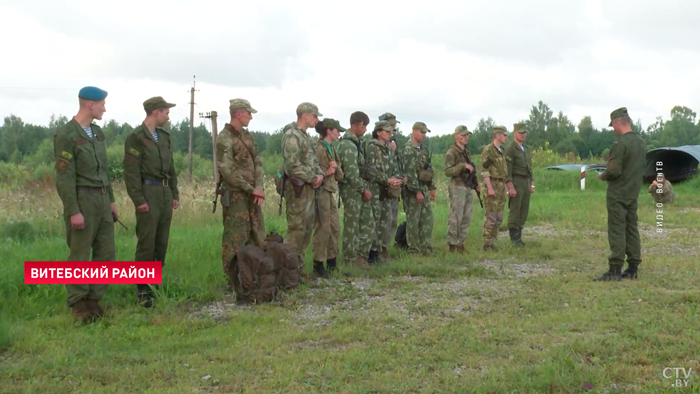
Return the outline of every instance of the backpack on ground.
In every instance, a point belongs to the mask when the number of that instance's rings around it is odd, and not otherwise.
[[[408,247],[406,235],[406,223],[404,220],[398,227],[396,231],[395,238],[395,246],[399,248],[406,249],[408,249]]]

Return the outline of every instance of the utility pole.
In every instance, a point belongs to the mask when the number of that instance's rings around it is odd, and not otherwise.
[[[213,160],[214,180],[215,184],[218,184],[219,180],[218,177],[219,173],[218,172],[216,152],[216,143],[218,131],[217,124],[217,111],[210,111],[212,112],[200,113],[199,112],[200,118],[210,118],[212,123],[212,149],[213,155],[212,162]]]
[[[191,95],[190,104],[190,118],[189,141],[189,180],[192,181],[193,173],[193,140],[194,118],[194,106],[195,104],[194,97],[196,81],[194,80],[196,76],[193,76],[193,85],[190,91]]]

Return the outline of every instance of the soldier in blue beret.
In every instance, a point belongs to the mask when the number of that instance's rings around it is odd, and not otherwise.
[[[105,137],[100,127],[92,122],[96,119],[101,120],[105,110],[106,91],[95,87],[85,87],[79,91],[79,111],[67,124],[58,129],[54,137],[56,188],[63,204],[67,241],[69,249],[68,261],[89,261],[92,253],[92,261],[114,261],[116,257],[114,234],[114,222],[118,217],[108,170]],[[67,289],[67,305],[72,308],[74,317],[84,323],[90,322],[102,317],[105,312],[99,304],[109,286],[105,284],[68,284]]]

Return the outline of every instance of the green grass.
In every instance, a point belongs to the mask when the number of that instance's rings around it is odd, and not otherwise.
[[[640,280],[598,284],[590,279],[605,272],[608,252],[604,184],[589,176],[586,191],[579,191],[578,173],[536,172],[537,185],[524,235],[526,249],[511,248],[505,231],[499,234],[498,253],[481,252],[483,211],[476,202],[464,256],[449,255],[445,241],[447,207],[445,183],[440,183],[432,242],[439,254],[434,258],[402,257],[367,273],[351,269],[352,277],[313,281],[267,305],[238,307],[226,292],[220,263],[221,213],[212,214],[209,185],[183,185],[182,208],[175,213],[159,306],[149,311],[135,305],[135,285],[111,285],[104,302],[110,309],[108,318],[87,327],[74,324],[65,305],[65,287],[58,285],[23,285],[23,260],[63,260],[67,255],[57,196],[53,190],[16,190],[0,195],[0,208],[7,212],[0,225],[0,392],[17,393],[231,393],[691,393],[700,386],[698,291],[699,179],[676,187],[677,203],[664,208],[664,233],[655,232],[656,212],[648,193],[641,194],[639,212],[643,251]],[[117,203],[128,231],[116,226],[117,260],[133,260],[135,217],[122,185],[117,185]],[[269,184],[265,208],[266,229],[285,233],[285,218],[277,215],[278,198]],[[665,367],[693,368],[690,388],[674,388],[661,374]],[[310,252],[306,269],[310,272]]]

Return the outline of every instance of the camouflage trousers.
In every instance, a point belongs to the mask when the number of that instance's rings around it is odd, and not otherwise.
[[[312,188],[310,184],[304,184],[300,197],[296,197],[293,188],[290,187],[285,189],[287,228],[285,239],[285,243],[292,244],[298,248],[301,258],[304,262],[307,249],[311,242],[313,231],[316,226],[317,220],[315,212],[315,206],[316,190]]]
[[[389,216],[389,205],[390,199],[380,200],[378,192],[375,196],[373,192],[373,197],[371,203],[375,226],[373,241],[370,251],[381,251],[383,247],[388,247],[388,243],[385,242],[385,239]]]
[[[340,228],[338,211],[336,198],[336,194],[323,189],[318,199],[318,203],[321,222],[317,221],[313,238],[313,260],[323,262],[337,257],[339,252],[339,244]]]
[[[343,223],[342,246],[342,253],[345,261],[354,263],[356,257],[361,256],[368,257],[376,232],[374,217],[371,201],[365,201],[361,194],[343,189],[341,195],[344,208]]]
[[[253,197],[243,192],[231,192],[229,207],[223,206],[223,215],[222,258],[223,271],[229,280],[233,280],[232,275],[233,272],[231,263],[236,258],[238,249],[247,241],[259,247],[264,247],[265,239],[265,232],[264,221],[261,207],[253,203]]]
[[[90,261],[92,256],[92,261],[116,261],[116,252],[114,234],[114,223],[111,211],[111,203],[108,194],[89,194],[77,193],[77,200],[80,211],[84,218],[84,228],[79,230],[73,229],[70,225],[70,216],[65,216],[66,234],[66,239],[69,251],[68,261]],[[67,284],[67,303],[69,307],[84,298],[101,301],[108,288],[108,284]]]
[[[398,224],[398,211],[399,199],[390,199],[388,206],[389,209],[386,232],[384,239],[384,245],[388,248],[391,243],[391,240],[394,239]]]
[[[473,189],[462,186],[456,186],[450,185],[448,190],[450,202],[450,209],[447,226],[446,242],[450,245],[463,245],[467,237],[473,211]]]
[[[432,249],[433,214],[432,205],[429,193],[426,193],[423,203],[417,203],[414,193],[409,192],[404,202],[406,206],[406,232],[408,248],[409,253],[429,253]]]
[[[164,266],[168,244],[173,212],[173,201],[171,189],[167,187],[143,184],[143,188],[144,196],[149,206],[149,212],[140,212],[136,211],[136,224],[137,244],[135,256],[135,261],[160,261]],[[140,284],[136,286],[140,293],[146,293],[149,288],[147,284]]]
[[[491,179],[491,183],[495,193],[495,196],[489,196],[487,191],[484,199],[485,219],[483,227],[483,237],[485,245],[494,245],[498,236],[498,228],[503,220],[503,210],[505,206],[506,195],[504,182],[498,181]],[[487,190],[485,183],[481,190]]]
[[[516,191],[516,197],[509,199],[508,203],[509,207],[508,226],[509,229],[518,229],[523,228],[529,212],[529,208],[531,191],[530,186],[530,177],[525,178],[515,175],[513,177],[513,184]]]
[[[622,268],[625,260],[625,256],[630,267],[635,267],[641,264],[641,246],[640,237],[638,229],[638,204],[637,200],[623,201],[607,196],[606,200],[608,219],[608,237],[611,254],[609,257],[609,266],[612,268]]]

